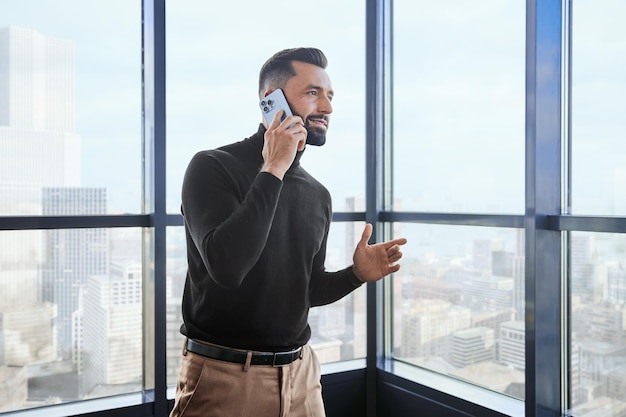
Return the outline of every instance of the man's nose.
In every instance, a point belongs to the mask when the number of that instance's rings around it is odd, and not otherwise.
[[[318,109],[321,113],[328,114],[332,113],[333,109],[331,99],[325,96],[324,96],[318,106]]]

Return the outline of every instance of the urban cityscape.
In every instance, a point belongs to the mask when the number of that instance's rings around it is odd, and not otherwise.
[[[0,236],[0,413],[143,390],[143,312],[142,231],[138,229],[80,229],[1,231]],[[523,400],[525,391],[525,329],[524,325],[525,239],[523,230],[403,224],[394,224],[394,235],[411,235],[413,249],[407,249],[401,271],[389,280],[392,294],[392,354],[398,360]],[[107,188],[81,186],[81,144],[86,140],[75,129],[73,86],[74,42],[47,36],[33,29],[12,26],[0,28],[0,216],[64,216],[109,214]],[[626,416],[626,238],[576,231],[569,236],[568,292],[569,306],[569,390],[574,416]],[[366,357],[366,303],[364,287],[336,303],[311,310],[312,345],[323,364]],[[167,276],[167,384],[176,382],[182,344],[180,303],[186,267],[183,227],[168,229]],[[348,266],[363,225],[356,223],[333,223],[326,268],[333,271]],[[364,211],[362,196],[335,203],[335,211]]]

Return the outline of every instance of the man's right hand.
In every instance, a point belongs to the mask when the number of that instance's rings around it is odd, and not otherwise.
[[[282,180],[286,172],[294,161],[297,151],[302,151],[306,145],[307,132],[304,126],[304,122],[300,116],[289,116],[280,122],[283,112],[282,110],[275,114],[273,119],[264,136],[264,146],[262,152],[264,163],[260,171],[271,173]]]

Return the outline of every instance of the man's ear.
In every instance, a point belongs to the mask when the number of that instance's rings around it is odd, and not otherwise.
[[[266,97],[274,91],[274,89],[267,89],[264,93],[263,97]]]

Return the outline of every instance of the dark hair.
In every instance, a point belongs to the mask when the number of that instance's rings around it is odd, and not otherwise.
[[[308,63],[325,69],[327,65],[327,58],[321,50],[314,48],[302,47],[300,48],[293,48],[280,51],[275,54],[265,62],[260,71],[259,78],[259,95],[263,94],[264,90],[268,88],[283,88],[289,79],[297,74],[292,66],[293,61]]]

